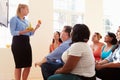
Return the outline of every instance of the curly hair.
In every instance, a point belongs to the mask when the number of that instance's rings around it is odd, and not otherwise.
[[[89,39],[90,35],[90,31],[88,27],[86,26],[88,25],[82,24],[78,24],[74,25],[72,33],[71,32],[72,43],[79,42],[87,42]]]

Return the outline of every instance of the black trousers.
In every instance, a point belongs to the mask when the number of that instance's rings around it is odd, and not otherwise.
[[[78,76],[81,78],[79,79],[86,80],[96,80],[96,76],[90,77]]]
[[[54,74],[55,71],[59,68],[63,66],[63,64],[62,63],[52,62],[51,63],[45,62],[47,63],[43,63],[41,66],[41,69],[44,80],[47,80],[48,77]]]
[[[96,76],[101,79],[104,80],[120,80],[120,68],[103,68],[105,69],[97,70],[96,71]]]

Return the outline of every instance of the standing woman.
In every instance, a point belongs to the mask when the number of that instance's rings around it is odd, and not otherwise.
[[[14,71],[15,76],[15,80],[21,80],[21,76],[22,78],[22,80],[27,80],[30,70],[30,69],[32,65],[32,53],[31,46],[29,42],[30,42],[29,36],[33,35],[35,31],[39,28],[40,24],[40,23],[37,24],[35,28],[36,29],[27,29],[27,28],[29,25],[29,23],[25,18],[29,12],[28,6],[25,4],[19,4],[17,10],[17,16],[14,16],[10,21],[10,30],[13,37],[12,42],[11,48],[13,55],[15,63],[15,73]],[[23,68],[23,72],[22,70]]]

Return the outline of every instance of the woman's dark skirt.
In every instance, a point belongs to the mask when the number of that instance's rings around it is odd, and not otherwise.
[[[13,36],[12,44],[11,48],[13,55],[15,63],[15,67],[18,68],[20,68],[31,67],[32,63],[32,53],[31,46],[29,42],[29,36],[21,35],[19,36]]]

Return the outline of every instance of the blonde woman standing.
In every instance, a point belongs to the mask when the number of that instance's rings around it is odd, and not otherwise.
[[[29,12],[28,6],[25,4],[19,4],[17,10],[17,15],[11,18],[10,23],[10,30],[13,37],[12,39],[12,43],[11,48],[13,55],[15,63],[15,70],[14,74],[15,76],[15,80],[21,80],[21,76],[22,78],[22,80],[27,80],[30,70],[30,69],[32,65],[32,52],[30,42],[29,36],[33,35],[36,30],[40,27],[40,23],[37,24],[34,30],[33,28],[31,29],[27,29],[28,25],[29,27],[29,23],[25,18],[25,16],[27,16]]]

